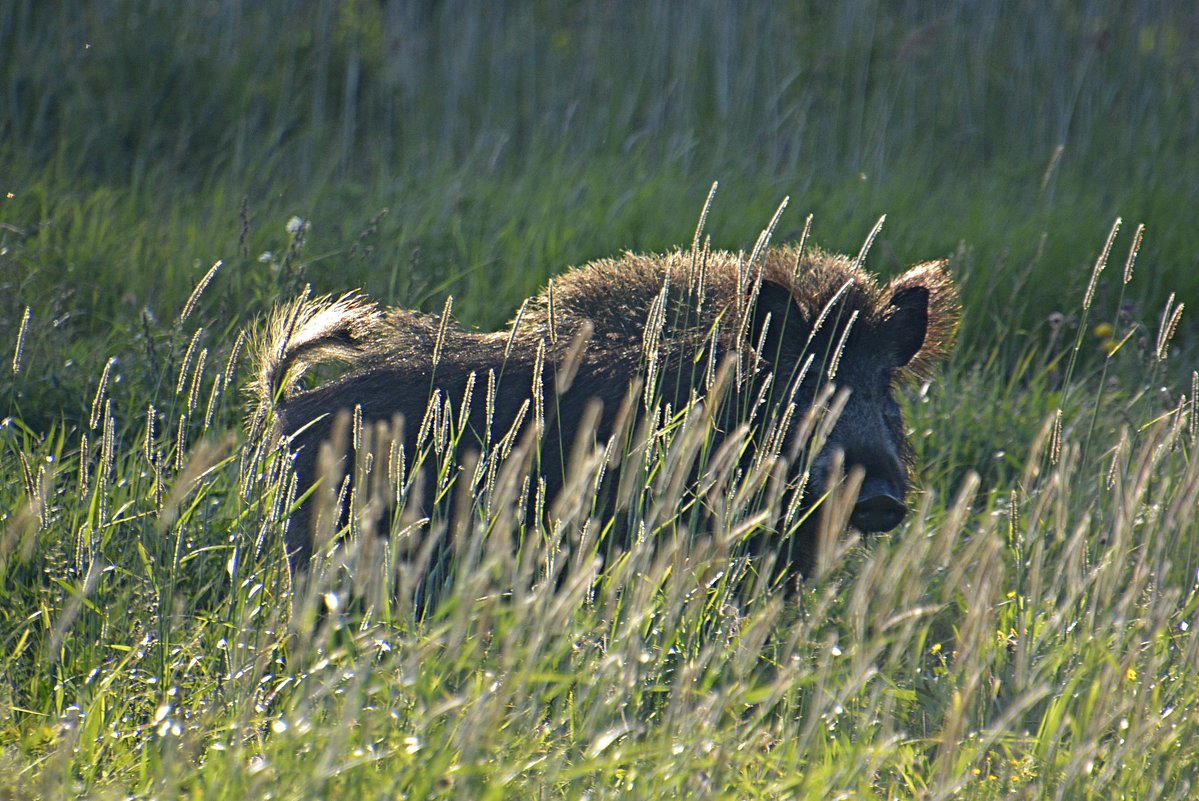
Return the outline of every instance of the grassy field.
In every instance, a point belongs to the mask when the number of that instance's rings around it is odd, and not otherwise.
[[[1199,347],[1191,315],[1199,298],[1199,53],[1199,14],[1181,4],[1083,1],[1028,4],[742,3],[595,2],[445,3],[13,0],[0,9],[0,559],[0,798],[152,798],[1191,798],[1199,793]],[[946,257],[963,293],[960,345],[939,379],[904,396],[920,484],[907,522],[863,546],[844,533],[795,600],[760,585],[740,543],[788,512],[759,476],[721,473],[708,489],[719,523],[703,531],[687,527],[686,490],[668,482],[710,437],[701,419],[682,418],[638,453],[644,478],[628,488],[648,537],[605,565],[585,488],[566,498],[554,525],[519,520],[511,473],[454,490],[497,511],[459,533],[458,557],[435,579],[449,589],[424,617],[412,599],[425,555],[375,543],[369,499],[360,499],[345,548],[321,562],[303,594],[292,595],[280,538],[289,489],[274,455],[246,436],[249,326],[308,284],[321,293],[361,287],[382,302],[440,312],[448,294],[463,324],[495,329],[552,275],[596,257],[689,245],[712,181],[721,181],[706,228],[715,246],[747,250],[787,196],[776,240],[797,239],[810,213],[816,243],[855,254],[881,215],[887,217],[865,263],[883,275],[920,260]]]

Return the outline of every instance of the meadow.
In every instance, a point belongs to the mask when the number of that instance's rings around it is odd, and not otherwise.
[[[1199,791],[1199,349],[1192,315],[1199,298],[1199,54],[1199,14],[1183,5],[1092,0],[1030,4],[738,3],[498,3],[302,2],[12,1],[0,6],[0,528],[0,798],[510,798],[1193,798]],[[349,529],[295,594],[282,551],[283,518],[294,497],[280,455],[246,432],[253,326],[280,301],[359,288],[383,302],[440,314],[448,294],[462,324],[496,330],[552,275],[597,257],[691,246],[712,182],[720,182],[703,231],[714,247],[749,250],[787,197],[773,241],[811,240],[831,250],[857,254],[877,227],[864,263],[884,276],[922,259],[948,258],[964,305],[957,349],[937,379],[903,394],[919,484],[902,527],[864,543],[840,531],[795,598],[765,584],[743,543],[790,514],[766,470],[739,472],[715,456],[703,497],[717,523],[694,529],[695,491],[677,482],[711,439],[702,414],[645,431],[627,487],[629,525],[646,533],[623,554],[607,550],[587,492],[606,462],[591,453],[551,521],[520,516],[518,460],[444,466],[459,479],[443,499],[490,510],[450,533],[402,513],[390,548],[375,540],[371,497],[358,498]],[[458,541],[454,559],[428,572],[430,536]],[[431,609],[419,601],[430,580],[444,589]],[[844,495],[826,501],[835,525]]]

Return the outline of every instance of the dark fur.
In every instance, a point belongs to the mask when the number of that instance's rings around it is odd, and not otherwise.
[[[863,515],[864,527],[882,531],[898,522],[907,485],[908,446],[891,389],[904,378],[926,379],[951,345],[958,317],[956,292],[942,262],[917,265],[882,287],[849,259],[816,250],[768,249],[752,264],[738,254],[677,252],[662,256],[626,255],[568,271],[530,302],[508,331],[477,334],[435,317],[397,309],[383,310],[357,297],[300,301],[277,312],[259,343],[257,393],[261,420],[272,407],[277,414],[274,432],[289,439],[302,491],[316,478],[318,446],[333,434],[335,413],[359,406],[363,422],[405,418],[404,445],[410,455],[433,387],[458,410],[471,373],[476,376],[465,448],[495,441],[508,430],[531,391],[539,349],[544,348],[546,398],[553,396],[553,367],[566,359],[576,335],[591,329],[572,383],[553,403],[558,425],[547,426],[541,442],[541,468],[550,498],[560,490],[572,436],[585,407],[594,399],[603,405],[595,435],[601,444],[611,434],[617,411],[635,379],[643,376],[652,350],[661,400],[678,410],[696,393],[702,395],[708,346],[716,342],[717,358],[739,354],[738,381],[716,427],[722,435],[741,422],[760,422],[791,397],[797,406],[796,422],[814,398],[851,316],[857,314],[841,353],[834,381],[852,392],[825,450],[811,458],[810,496],[816,497],[827,483],[833,450],[843,452],[846,465],[862,466],[867,486],[877,488],[890,507],[884,523]],[[312,522],[303,506],[288,528],[287,547],[293,566],[303,569],[312,554]],[[297,390],[297,378],[309,365],[334,358],[348,362],[347,373],[313,389]],[[814,530],[810,525],[797,534],[790,565],[801,573],[811,564]],[[736,419],[773,373],[769,400],[750,421]],[[485,401],[488,371],[501,375],[489,437]],[[790,389],[809,354],[815,358],[796,393]]]

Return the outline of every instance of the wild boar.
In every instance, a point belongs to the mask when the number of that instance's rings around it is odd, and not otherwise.
[[[849,393],[842,411],[821,449],[789,449],[803,467],[803,506],[817,503],[836,469],[860,468],[863,480],[849,522],[864,533],[890,531],[904,519],[911,457],[894,388],[907,379],[927,380],[950,348],[958,319],[957,294],[943,261],[918,264],[882,286],[852,259],[811,248],[780,245],[747,255],[698,250],[600,260],[565,272],[523,307],[507,330],[490,333],[467,332],[448,318],[380,307],[357,296],[300,301],[277,311],[260,340],[255,390],[262,415],[275,412],[274,432],[290,447],[301,493],[317,481],[318,448],[333,435],[337,413],[352,410],[360,424],[404,418],[402,445],[411,461],[432,399],[458,418],[458,451],[487,452],[503,432],[519,433],[544,422],[529,407],[551,408],[555,423],[540,430],[540,473],[548,499],[561,491],[575,432],[590,406],[594,441],[602,446],[611,436],[631,387],[647,381],[653,390],[635,404],[641,418],[668,403],[676,411],[700,398],[712,381],[713,365],[728,357],[736,364],[734,385],[712,425],[714,445],[743,422],[753,430],[770,419],[792,430],[829,381]],[[303,571],[313,551],[313,523],[307,502],[293,516],[284,538],[292,568]],[[791,534],[784,569],[793,575],[809,571],[816,546],[815,515]],[[297,376],[311,365],[333,359],[346,363],[345,373],[311,389],[298,389]],[[779,451],[780,436],[748,435],[747,461],[770,440]],[[556,388],[546,369],[568,362],[574,379]],[[753,547],[770,547],[768,538],[757,537]],[[341,483],[349,468],[343,467],[332,483]]]

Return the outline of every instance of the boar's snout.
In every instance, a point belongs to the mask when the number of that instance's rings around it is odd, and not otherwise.
[[[852,423],[843,432],[851,440],[846,447],[842,446],[829,449],[840,452],[845,476],[859,470],[862,475],[862,482],[849,519],[850,526],[865,534],[888,532],[897,527],[906,516],[908,510],[905,500],[907,483],[905,466],[900,454],[900,447],[885,428],[872,431],[869,437],[859,439]],[[827,481],[827,473],[820,477]],[[832,466],[826,463],[825,470]]]
[[[907,509],[900,491],[892,482],[884,479],[868,477],[864,480],[850,518],[851,525],[864,533],[879,533],[889,531],[897,526],[906,515]]]

